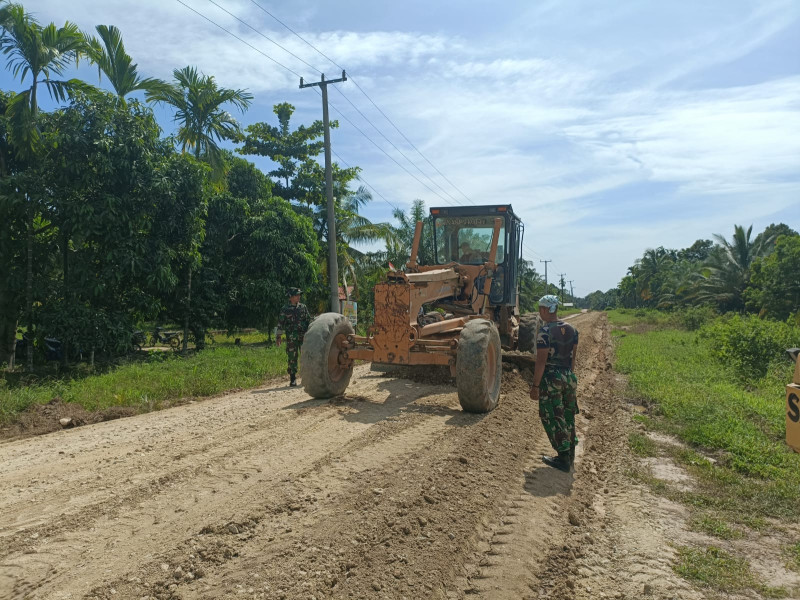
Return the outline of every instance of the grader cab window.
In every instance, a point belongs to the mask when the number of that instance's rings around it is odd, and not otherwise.
[[[453,262],[476,265],[482,264],[489,259],[494,226],[495,216],[491,215],[483,216],[455,217],[440,217],[435,219],[436,258],[439,265]],[[496,260],[498,264],[504,263],[505,227],[501,225]]]

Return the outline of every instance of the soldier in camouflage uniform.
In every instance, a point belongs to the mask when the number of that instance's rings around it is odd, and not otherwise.
[[[311,322],[311,316],[306,306],[299,302],[301,293],[300,288],[291,288],[287,291],[288,301],[278,318],[278,330],[275,343],[280,347],[282,334],[286,334],[286,348],[288,359],[288,372],[290,376],[290,386],[296,386],[296,375],[298,367],[298,359],[304,336]]]
[[[538,400],[540,417],[551,444],[558,454],[554,457],[543,456],[542,460],[548,465],[569,473],[574,463],[575,449],[578,442],[575,430],[575,416],[579,411],[576,394],[577,386],[577,378],[574,372],[578,333],[570,324],[558,319],[557,311],[558,301],[557,296],[545,295],[539,301],[539,312],[543,322],[537,337],[537,349],[534,376],[534,383],[530,395],[533,400]]]

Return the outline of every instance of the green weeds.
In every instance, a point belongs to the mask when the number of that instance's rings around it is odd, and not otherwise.
[[[53,380],[33,385],[12,387],[0,386],[0,422],[8,422],[34,403],[46,403],[58,396],[64,402],[75,402],[90,411],[101,410],[114,406],[134,407],[143,412],[159,408],[164,403],[186,398],[211,396],[228,390],[255,386],[284,372],[286,368],[286,353],[281,347],[241,347],[221,345],[187,357],[165,352],[151,352],[147,361],[126,364],[103,374],[76,379]]]

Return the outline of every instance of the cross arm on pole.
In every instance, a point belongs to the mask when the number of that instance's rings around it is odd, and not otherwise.
[[[320,87],[324,86],[328,84],[337,83],[347,81],[346,73],[343,69],[341,78],[336,79],[326,80],[324,74],[321,74],[321,80],[318,82],[309,83],[305,83],[303,77],[300,78],[300,88],[306,88],[315,86]]]

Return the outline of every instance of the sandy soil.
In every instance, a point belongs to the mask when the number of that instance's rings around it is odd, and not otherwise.
[[[589,313],[571,319],[581,332],[578,366],[582,412],[576,473],[568,475],[543,466],[539,455],[551,452],[528,393],[527,374],[505,364],[501,405],[487,416],[462,413],[453,386],[446,380],[389,377],[360,365],[344,399],[317,402],[284,382],[162,411],[0,444],[0,598],[465,598],[704,598],[671,571],[670,510],[622,475],[631,410],[618,393],[608,324],[603,314]]]

